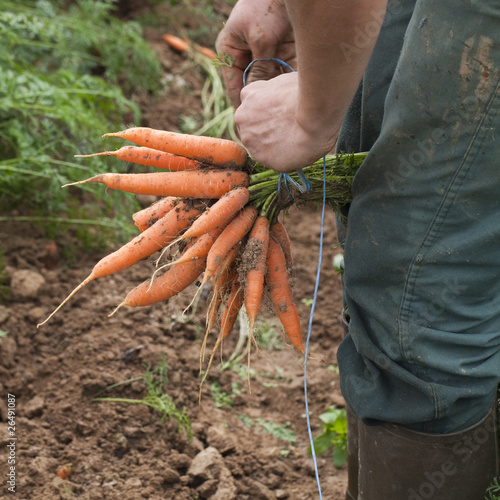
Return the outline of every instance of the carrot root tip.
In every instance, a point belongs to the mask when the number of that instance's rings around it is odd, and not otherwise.
[[[124,301],[116,307],[108,316],[108,318],[109,318],[115,315],[119,309],[120,309],[124,306],[127,305],[126,302],[127,301]]]
[[[103,151],[105,152],[100,152],[91,154],[83,155],[74,155],[75,158],[86,158],[100,156],[113,156],[114,154],[113,152],[109,151]]]
[[[88,180],[90,179],[86,179],[86,180],[79,181],[71,183],[68,183],[60,187],[63,188],[64,188],[77,185],[84,184],[90,181]]]

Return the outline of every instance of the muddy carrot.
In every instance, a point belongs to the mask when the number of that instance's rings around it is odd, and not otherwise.
[[[207,255],[206,266],[201,287],[207,283],[214,275],[232,248],[236,249],[237,243],[242,241],[242,240],[250,230],[258,214],[257,210],[252,206],[247,206],[229,223],[212,245]]]
[[[180,202],[180,199],[173,197],[165,197],[140,211],[133,214],[132,218],[135,224],[141,232],[154,224],[159,219],[165,215],[176,206],[176,204]]]
[[[193,159],[206,164],[227,168],[243,168],[247,160],[247,151],[236,142],[224,139],[171,132],[144,127],[134,127],[119,132],[103,134],[103,137],[119,137],[139,145]]]
[[[271,300],[277,312],[281,322],[288,337],[292,343],[301,353],[305,352],[302,342],[301,326],[298,311],[294,303],[292,291],[289,283],[287,267],[284,253],[279,243],[272,237],[270,237],[266,263],[267,265],[266,282],[269,289]]]
[[[204,212],[182,236],[182,239],[198,236],[215,227],[226,226],[249,201],[249,193],[248,189],[244,187],[240,187],[232,190],[223,196],[215,203]]]
[[[293,270],[293,261],[291,249],[291,243],[287,231],[285,227],[281,222],[277,221],[271,226],[270,230],[272,234],[276,237],[276,241],[279,243],[283,250],[287,266],[290,272]]]
[[[207,166],[200,162],[184,157],[146,147],[132,146],[125,146],[115,151],[107,151],[85,155],[76,155],[74,156],[83,158],[101,156],[113,156],[123,161],[173,171],[195,170]]]
[[[236,267],[232,265],[235,263],[242,246],[242,241],[239,241],[234,247],[229,250],[225,257],[213,273],[213,280],[214,284],[212,301],[211,301],[207,315],[207,329],[210,330],[213,326],[217,317],[219,307],[222,301],[222,297],[226,290],[226,284],[230,282],[231,278],[231,272],[236,271]],[[207,272],[205,267],[205,273]]]
[[[186,202],[180,202],[176,208],[172,210],[164,217],[159,220],[153,225],[119,249],[102,259],[96,264],[88,277],[70,293],[66,299],[49,315],[47,319],[37,326],[45,324],[77,291],[95,279],[107,276],[116,273],[129,267],[143,259],[150,256],[170,242],[176,239],[180,232],[187,228],[192,222],[203,210],[204,204],[200,202],[193,205]]]
[[[64,185],[63,187],[95,182],[102,183],[109,188],[137,194],[212,199],[220,198],[233,189],[244,186],[248,186],[249,179],[247,174],[241,171],[217,170],[205,171],[163,172],[136,174],[116,174],[110,173],[100,174],[85,180]]]
[[[215,322],[218,315],[219,309],[223,301],[224,297],[230,290],[237,275],[237,270],[235,265],[231,265],[222,272],[217,275],[216,279],[214,279],[214,286],[212,299],[210,303],[207,315],[207,321],[206,330],[200,351],[200,374],[201,372],[205,349],[208,337],[212,327]]]
[[[201,403],[201,388],[208,374],[216,353],[223,340],[226,339],[231,332],[238,317],[239,312],[243,304],[244,298],[243,290],[237,276],[235,276],[232,285],[231,290],[227,298],[221,320],[221,329],[220,331],[208,362],[207,368],[200,384],[199,400]]]
[[[246,206],[228,225],[223,231],[210,250],[207,256],[207,264],[205,272],[206,279],[212,277],[220,264],[231,249],[249,233],[258,215],[258,211],[252,206]]]
[[[122,306],[139,307],[148,306],[161,301],[165,301],[182,291],[190,285],[194,283],[203,270],[205,265],[205,258],[193,261],[185,262],[169,268],[164,274],[154,280],[152,283],[148,280],[144,282],[129,292],[121,304],[120,303],[109,316],[114,315]]]
[[[253,340],[253,330],[257,316],[261,308],[264,286],[264,282],[266,263],[266,258],[268,250],[269,238],[269,220],[263,216],[259,216],[253,226],[250,232],[244,255],[249,259],[251,267],[246,274],[246,282],[244,288],[245,299],[244,297],[245,308],[248,316],[250,337]]]

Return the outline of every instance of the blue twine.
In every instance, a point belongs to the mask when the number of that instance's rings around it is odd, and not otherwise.
[[[320,500],[322,500],[322,494],[316,455],[314,445],[310,421],[307,388],[307,363],[314,311],[316,306],[318,293],[323,251],[324,223],[326,200],[326,157],[323,157],[323,188],[322,209],[319,250],[318,263],[315,286],[308,327],[305,350],[304,361],[304,390],[306,417],[307,427],[309,438],[319,496]],[[283,182],[293,203],[294,200],[288,184],[289,182],[302,193],[310,189],[311,185],[303,171],[300,169],[296,171],[299,177],[300,183],[296,182],[289,174],[280,173],[278,185],[278,197],[280,196],[281,184]],[[276,58],[254,59],[247,67],[243,74],[243,85],[246,86],[246,82],[247,74],[255,62],[262,61],[273,61],[278,62],[293,72],[295,70],[285,62]]]
[[[292,72],[296,71],[292,68],[292,67],[282,60],[281,59],[270,57],[272,58],[268,58],[258,59],[254,60],[248,65],[243,74],[243,86],[246,86],[246,81],[247,75],[251,68],[256,62],[260,62],[273,61],[277,62],[284,66]]]
[[[322,495],[318,469],[310,422],[308,401],[307,392],[307,362],[309,349],[309,345],[312,329],[312,325],[315,307],[316,307],[319,285],[323,249],[324,223],[326,200],[326,158],[324,155],[323,160],[323,190],[322,205],[321,224],[319,249],[318,264],[313,299],[309,321],[305,350],[304,367],[304,387],[305,403],[307,427],[309,437],[315,472],[319,495],[320,500],[322,500]]]

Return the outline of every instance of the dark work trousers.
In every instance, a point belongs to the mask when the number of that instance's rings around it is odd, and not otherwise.
[[[353,181],[353,201],[349,208],[346,226],[338,229],[344,246],[345,268],[343,276],[344,303],[350,319],[349,332],[339,348],[338,355],[342,392],[351,411],[365,424],[391,422],[424,433],[448,433],[463,430],[480,421],[492,407],[500,377],[500,3],[496,0],[471,1],[461,0],[390,0],[386,15],[373,11],[373,21],[342,49],[348,61],[375,32],[376,23],[385,22],[366,72],[343,127],[337,149],[344,151],[371,151]]]

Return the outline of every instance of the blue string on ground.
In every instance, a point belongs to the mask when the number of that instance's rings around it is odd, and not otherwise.
[[[316,457],[310,421],[307,388],[307,363],[314,311],[316,307],[319,284],[322,260],[324,227],[324,221],[326,201],[326,157],[323,157],[323,192],[321,224],[318,263],[315,286],[309,321],[304,358],[304,390],[305,404],[307,427],[314,466],[315,474],[320,500],[322,500],[322,494]],[[280,173],[278,185],[278,195],[280,194],[281,182],[285,184],[288,194],[293,202],[293,198],[288,185],[289,181],[301,192],[308,191],[311,187],[310,183],[303,171],[300,169],[296,171],[299,177],[300,183],[298,183],[287,174]],[[295,70],[285,62],[276,58],[254,59],[246,68],[243,75],[243,85],[246,86],[246,79],[249,71],[253,64],[259,61],[273,61],[278,62],[293,72]]]

